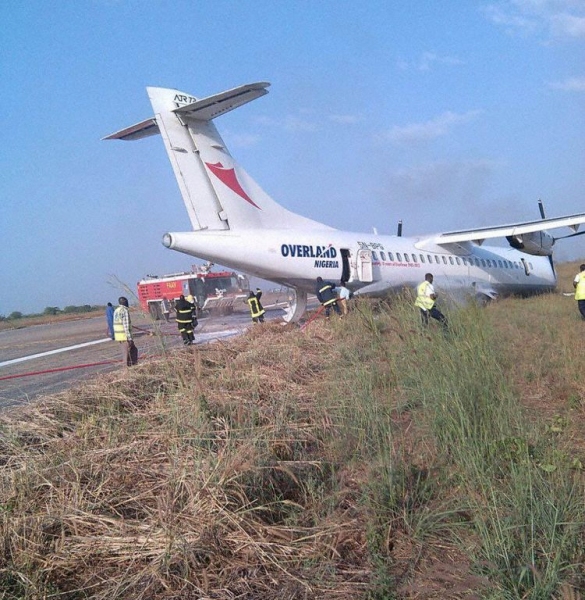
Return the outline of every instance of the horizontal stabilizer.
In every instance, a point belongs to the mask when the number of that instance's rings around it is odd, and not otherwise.
[[[150,118],[141,122],[109,135],[103,138],[103,140],[118,139],[127,141],[131,141],[155,135],[160,133],[160,131],[156,121],[154,118]]]
[[[190,104],[176,108],[172,112],[184,117],[205,121],[210,121],[216,117],[264,95],[268,93],[267,87],[271,84],[267,82],[258,82],[256,83],[248,84],[198,100]]]

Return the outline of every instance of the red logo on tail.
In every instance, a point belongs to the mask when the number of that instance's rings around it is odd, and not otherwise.
[[[206,165],[217,178],[235,193],[255,207],[261,210],[259,206],[250,198],[241,186],[237,178],[234,168],[225,169],[220,161],[214,164],[206,163]]]

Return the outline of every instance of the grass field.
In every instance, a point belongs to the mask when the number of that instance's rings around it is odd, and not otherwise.
[[[526,299],[505,299],[481,309],[472,306],[450,313],[449,333],[433,325],[422,331],[411,298],[356,302],[346,319],[314,320],[305,329],[266,323],[229,342],[177,351],[158,361],[104,376],[84,386],[1,415],[0,597],[4,599],[290,599],[548,599],[578,600],[585,597],[585,507],[584,503],[585,427],[584,356],[580,343],[584,326],[573,299],[557,293]],[[570,292],[576,264],[560,266],[560,290]]]

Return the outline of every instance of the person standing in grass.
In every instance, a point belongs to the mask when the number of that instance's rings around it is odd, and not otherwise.
[[[134,343],[132,336],[132,328],[127,297],[119,297],[119,305],[114,312],[113,319],[114,339],[120,343],[123,362],[129,367],[135,365],[138,359],[138,351]]]
[[[585,319],[585,264],[581,264],[579,273],[575,277],[573,281],[573,285],[575,289],[575,299],[577,302],[579,311],[583,319]]]
[[[342,280],[340,285],[338,289],[338,295],[339,297],[338,302],[341,307],[342,316],[348,315],[348,302],[351,295],[350,290],[346,287],[346,283]]]
[[[428,326],[430,317],[434,318],[442,324],[445,329],[447,326],[447,319],[436,307],[437,295],[433,286],[433,275],[430,273],[425,273],[425,280],[417,286],[417,296],[415,304],[420,310],[421,318],[423,326]]]

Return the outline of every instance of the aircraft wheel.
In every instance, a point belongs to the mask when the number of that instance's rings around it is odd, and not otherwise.
[[[289,302],[288,306],[285,310],[284,320],[288,323],[294,323],[298,322],[306,310],[307,300],[307,292],[300,290],[291,290],[291,294],[289,297]]]

